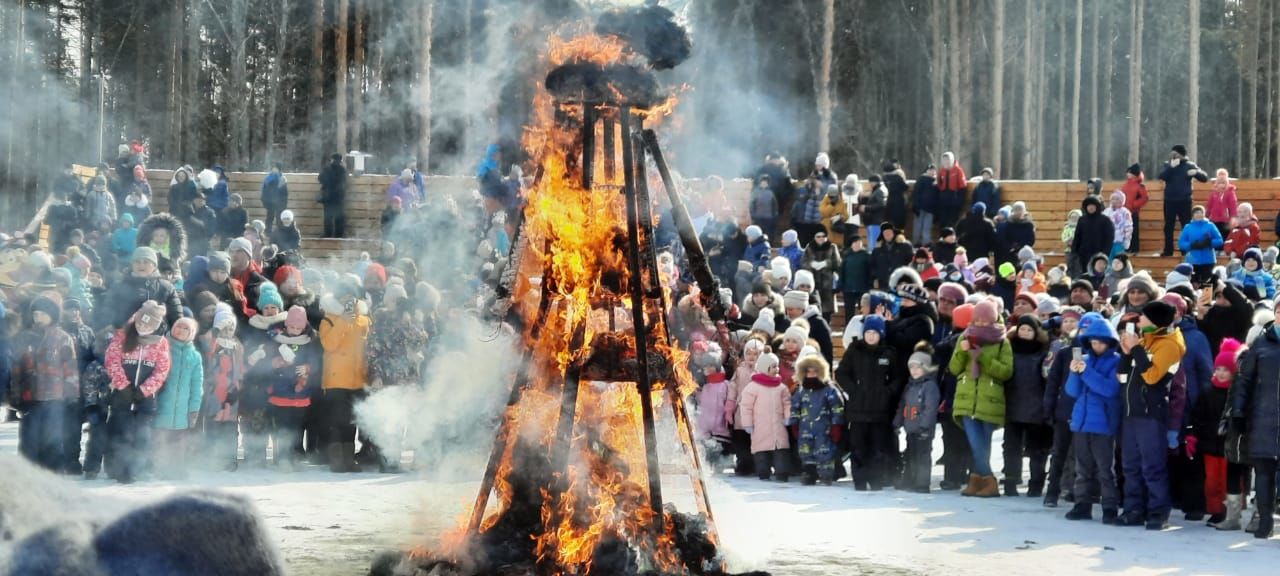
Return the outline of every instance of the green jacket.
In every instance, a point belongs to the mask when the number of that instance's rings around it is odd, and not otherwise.
[[[957,345],[950,361],[948,370],[957,377],[956,388],[951,414],[957,421],[966,416],[1003,427],[1005,420],[1005,382],[1012,377],[1014,366],[1012,349],[1006,338],[997,344],[988,345],[981,348],[978,361],[980,374],[976,379],[971,375],[970,366],[971,359],[970,352],[962,349]]]

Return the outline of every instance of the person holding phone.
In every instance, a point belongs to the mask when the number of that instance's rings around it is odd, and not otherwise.
[[[1117,487],[1114,466],[1115,444],[1123,409],[1120,378],[1117,373],[1121,360],[1119,350],[1120,340],[1114,327],[1096,312],[1082,316],[1080,339],[1073,348],[1065,391],[1074,401],[1070,422],[1076,474],[1074,488],[1075,504],[1065,517],[1069,520],[1092,520],[1092,506],[1099,495],[1092,494],[1091,485],[1099,485],[1104,524],[1115,524],[1119,517],[1120,494]]]

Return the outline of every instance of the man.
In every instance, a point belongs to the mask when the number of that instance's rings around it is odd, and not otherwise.
[[[834,353],[830,326],[823,317],[818,306],[809,303],[809,292],[798,290],[793,290],[786,293],[783,298],[784,310],[789,322],[799,318],[804,318],[809,324],[809,332],[808,337],[818,343],[822,355],[826,358],[832,358]]]
[[[1209,181],[1208,175],[1198,168],[1195,163],[1188,160],[1186,147],[1180,144],[1172,147],[1169,161],[1165,165],[1158,178],[1165,183],[1164,194],[1164,245],[1162,256],[1173,256],[1174,226],[1175,218],[1185,228],[1192,218],[1192,178],[1204,183]]]
[[[132,255],[130,274],[113,285],[100,306],[96,307],[95,319],[98,328],[118,329],[126,325],[134,312],[141,308],[142,304],[149,300],[164,304],[166,310],[165,321],[169,326],[181,318],[182,306],[174,286],[159,275],[159,257],[155,250],[149,247],[143,246],[135,249]]]
[[[231,277],[237,281],[243,289],[246,300],[253,303],[258,302],[259,292],[260,287],[266,280],[262,274],[260,266],[253,258],[252,254],[253,248],[251,243],[246,239],[242,237],[231,241],[228,251],[230,261]],[[252,311],[248,312],[252,315]]]
[[[324,238],[341,238],[345,236],[345,199],[348,174],[341,154],[335,154],[330,157],[330,162],[318,176],[321,186],[321,194],[319,202],[324,206],[323,220],[324,224]]]
[[[1092,311],[1092,305],[1094,298],[1094,288],[1088,280],[1078,279],[1073,281],[1070,288],[1069,301],[1069,305],[1074,306],[1079,306],[1083,311],[1087,312]]]
[[[190,208],[184,215],[180,217],[186,230],[191,248],[190,253],[195,256],[206,255],[210,250],[211,241],[218,228],[217,215],[215,211],[207,205],[205,194],[201,191],[197,191],[192,198]]]

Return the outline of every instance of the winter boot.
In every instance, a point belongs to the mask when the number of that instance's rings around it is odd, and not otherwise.
[[[1260,522],[1260,512],[1256,507],[1253,514],[1245,529],[1246,532],[1252,533],[1256,532],[1259,526]],[[1256,506],[1256,500],[1255,503]]]
[[[1019,496],[1018,487],[1018,481],[1010,480],[1003,481],[1004,496],[1011,497],[1015,497]]]
[[[344,472],[351,473],[355,473],[363,471],[361,465],[357,463],[354,457],[355,451],[355,442],[343,443],[340,454],[343,459],[343,463],[345,467]]]
[[[976,474],[970,474],[968,483],[961,493],[962,496],[970,497],[975,496],[978,490],[982,488],[983,477]]]
[[[1118,510],[1114,508],[1108,509],[1103,509],[1103,525],[1113,525],[1117,524],[1119,516]]]
[[[961,488],[960,484],[949,480],[944,479],[940,483],[939,488],[944,491],[956,490]]]
[[[1144,526],[1146,522],[1145,515],[1137,511],[1127,511],[1116,519],[1114,525],[1118,526],[1131,527]]]
[[[1167,512],[1163,513],[1153,513],[1149,515],[1145,524],[1146,529],[1152,531],[1157,531],[1164,530],[1168,525],[1169,514]]]
[[[1000,496],[999,483],[997,479],[993,476],[987,476],[980,478],[981,486],[974,496],[982,498],[994,498]]]
[[[1241,530],[1242,526],[1241,521],[1243,502],[1243,495],[1228,495],[1226,498],[1226,512],[1223,520],[1215,524],[1211,523],[1217,530],[1229,531],[1236,530]]]
[[[1259,504],[1255,518],[1259,518],[1257,529],[1253,531],[1255,538],[1262,539],[1268,539],[1273,535],[1274,529],[1274,503],[1270,502],[1263,505]]]
[[[1200,511],[1193,511],[1184,513],[1184,519],[1188,521],[1195,522],[1199,522],[1205,518],[1205,513]]]
[[[1059,504],[1059,500],[1060,494],[1058,490],[1047,490],[1044,496],[1043,506],[1047,508],[1057,508]]]
[[[1092,520],[1092,505],[1085,503],[1076,503],[1073,507],[1064,517],[1068,520],[1076,521],[1083,520]]]
[[[1047,455],[1035,455],[1030,458],[1030,465],[1031,473],[1028,485],[1027,497],[1038,498],[1042,496],[1047,479]]]

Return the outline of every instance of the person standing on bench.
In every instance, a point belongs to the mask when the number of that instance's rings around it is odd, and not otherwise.
[[[1192,178],[1201,182],[1208,182],[1209,178],[1195,163],[1187,159],[1187,149],[1181,144],[1172,147],[1169,161],[1164,166],[1158,178],[1165,183],[1164,194],[1164,246],[1161,256],[1173,256],[1174,226],[1175,218],[1184,227],[1191,221],[1192,197]]]

